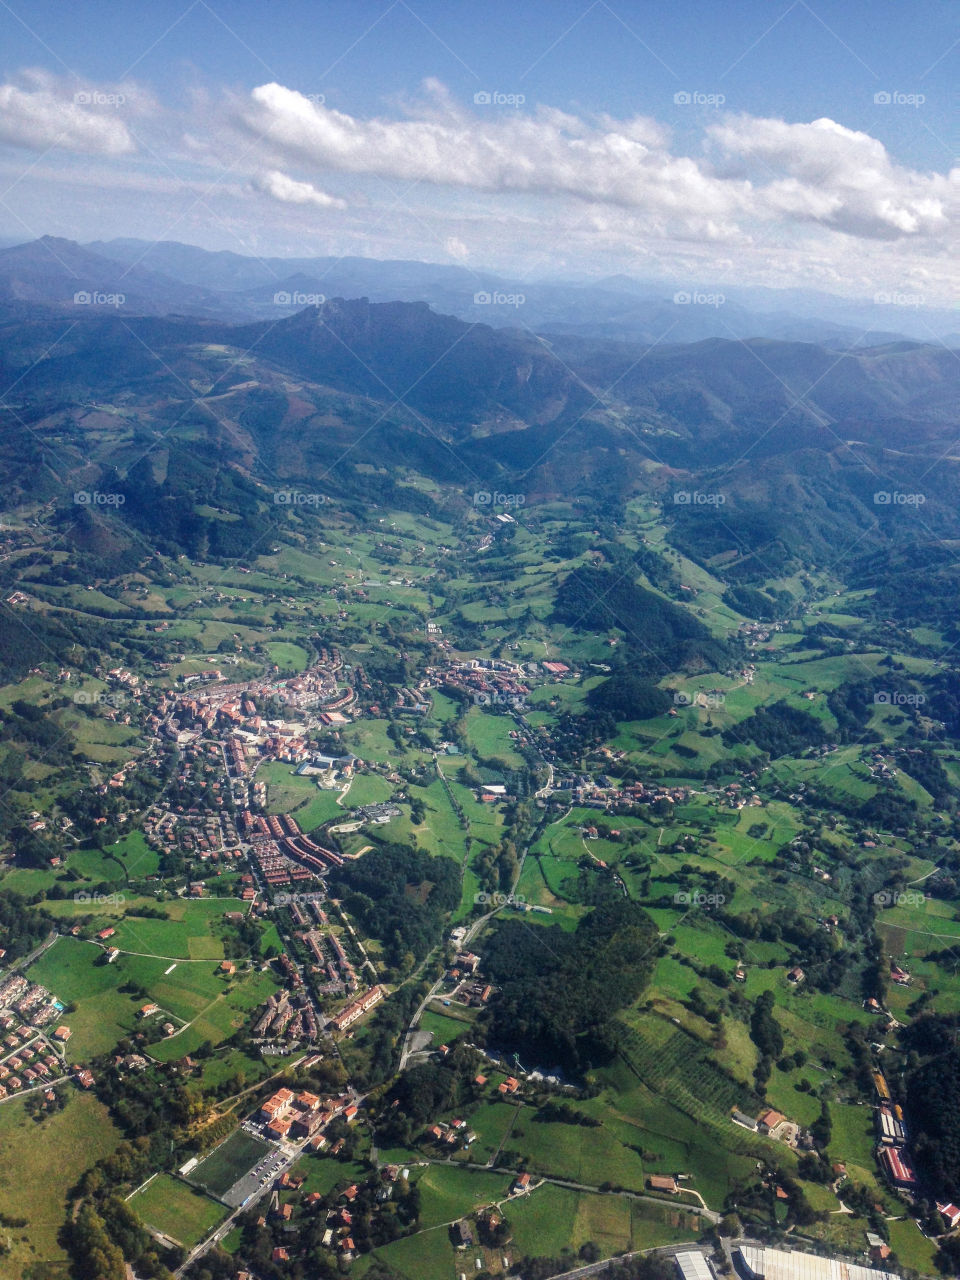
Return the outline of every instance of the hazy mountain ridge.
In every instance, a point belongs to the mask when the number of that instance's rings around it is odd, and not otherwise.
[[[236,325],[209,318],[126,316],[110,308],[85,308],[84,322],[67,327],[55,317],[0,324],[0,377],[13,388],[0,462],[11,491],[57,493],[56,475],[89,478],[108,465],[121,477],[145,454],[167,458],[196,449],[200,466],[232,467],[259,484],[309,483],[346,498],[368,492],[356,466],[417,472],[467,497],[479,487],[522,492],[529,502],[591,494],[608,501],[648,492],[665,502],[675,541],[700,561],[725,556],[728,580],[751,582],[841,553],[856,542],[860,556],[894,542],[958,536],[959,470],[952,458],[960,399],[960,364],[945,348],[903,343],[845,354],[802,343],[711,341],[658,348],[568,338],[552,343],[524,332],[468,323],[418,304],[335,299],[278,321]],[[901,491],[922,495],[909,506],[875,496]],[[689,502],[682,495],[702,491],[720,498]]]
[[[345,257],[263,258],[175,243],[124,239],[76,244],[46,236],[39,241],[0,252],[0,306],[9,280],[13,297],[53,306],[70,305],[77,289],[125,293],[127,311],[156,314],[173,311],[251,320],[291,313],[313,296],[369,297],[373,301],[425,301],[436,311],[500,328],[515,326],[550,334],[655,343],[699,341],[711,337],[738,339],[761,337],[793,341],[810,341],[837,347],[885,344],[906,330],[923,341],[954,325],[953,317],[941,316],[915,325],[903,308],[844,305],[840,299],[744,289],[729,283],[712,286],[634,280],[619,275],[596,281],[526,280],[458,265]]]

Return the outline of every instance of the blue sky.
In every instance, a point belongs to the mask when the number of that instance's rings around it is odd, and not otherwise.
[[[485,265],[518,275],[629,273],[675,280],[731,279],[773,286],[810,286],[856,296],[897,289],[948,304],[956,294],[957,112],[960,7],[937,2],[911,5],[754,0],[727,6],[680,2],[386,2],[93,4],[14,0],[0,8],[0,236],[55,234],[83,240],[127,234],[265,254],[352,253]]]

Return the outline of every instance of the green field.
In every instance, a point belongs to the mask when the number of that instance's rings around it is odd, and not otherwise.
[[[221,934],[224,913],[246,909],[240,899],[218,898],[176,900],[163,905],[168,919],[157,920],[127,915],[116,925],[116,935],[109,941],[120,950],[157,956],[168,959],[219,960],[225,956]]]
[[[10,1245],[9,1252],[0,1252],[0,1280],[23,1280],[32,1264],[47,1264],[42,1275],[66,1279],[68,1272],[66,1256],[57,1238],[67,1215],[67,1194],[85,1170],[112,1152],[122,1140],[106,1109],[94,1095],[71,1090],[61,1091],[68,1100],[64,1110],[45,1117],[39,1124],[27,1117],[22,1101],[14,1101],[0,1105],[0,1211],[6,1218],[27,1220],[23,1228],[3,1228],[3,1235]]]
[[[63,1021],[72,1029],[71,1054],[82,1062],[113,1047],[120,1038],[146,1027],[151,1029],[164,1020],[162,1014],[143,1023],[137,1012],[147,1001],[159,1004],[163,1013],[173,1014],[174,1024],[191,1023],[188,1029],[150,1046],[150,1052],[163,1060],[171,1060],[193,1051],[206,1040],[218,1045],[243,1023],[247,1014],[276,988],[269,974],[249,972],[227,984],[217,970],[216,962],[173,962],[153,957],[122,955],[111,964],[104,963],[102,949],[73,937],[61,937],[30,969],[30,977],[44,985],[65,1004],[76,1006],[63,1014]],[[119,990],[130,983],[148,994]]]
[[[272,641],[265,646],[272,662],[278,667],[281,674],[299,673],[306,668],[310,660],[310,656],[305,649],[294,643],[283,641]]]
[[[598,1245],[605,1256],[625,1251],[681,1241],[695,1241],[702,1230],[697,1216],[669,1205],[660,1207],[633,1203],[624,1197],[596,1195],[545,1185],[504,1208],[514,1231],[513,1243],[518,1254],[557,1256],[566,1247],[575,1251],[589,1240]]]
[[[346,817],[346,811],[337,804],[339,792],[319,788],[315,777],[297,775],[286,762],[269,761],[259,767],[256,777],[267,785],[268,812],[272,814],[289,813],[295,814],[298,823],[305,832],[310,832],[323,823],[338,817]]]
[[[455,1280],[460,1273],[456,1269],[459,1259],[450,1240],[447,1229],[439,1227],[397,1241],[361,1258],[352,1268],[353,1275],[363,1276],[375,1260],[381,1261],[407,1280]]]
[[[201,1240],[227,1216],[227,1209],[209,1196],[166,1173],[160,1173],[130,1199],[129,1205],[146,1225],[190,1248]]]
[[[468,1213],[480,1206],[497,1202],[507,1193],[512,1178],[509,1174],[484,1172],[441,1166],[433,1166],[415,1176],[421,1197],[420,1225],[425,1228],[451,1221]]]
[[[428,1009],[423,1012],[420,1023],[423,1028],[430,1031],[433,1036],[433,1044],[452,1043],[454,1039],[469,1032],[472,1026],[471,1022]]]
[[[296,1163],[297,1172],[306,1175],[302,1190],[304,1195],[316,1191],[325,1196],[340,1185],[345,1186],[362,1178],[367,1170],[358,1162],[343,1161],[321,1153],[306,1152]]]

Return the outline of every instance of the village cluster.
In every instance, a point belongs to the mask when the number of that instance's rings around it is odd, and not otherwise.
[[[55,1100],[49,1084],[68,1078],[72,1071],[79,1084],[86,1088],[94,1082],[91,1075],[81,1067],[71,1068],[66,1061],[65,1048],[72,1035],[69,1026],[59,1022],[64,1007],[44,987],[31,982],[20,973],[13,973],[0,983],[0,1099],[43,1089],[47,1103]]]

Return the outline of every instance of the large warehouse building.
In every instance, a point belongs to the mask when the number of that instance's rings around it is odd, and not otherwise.
[[[679,1273],[680,1280],[715,1280],[714,1274],[707,1258],[702,1252],[696,1251],[676,1253],[675,1260]]]
[[[869,1266],[849,1263],[841,1260],[802,1253],[753,1246],[741,1245],[736,1252],[737,1268],[744,1280],[901,1280],[894,1273],[879,1271]]]

